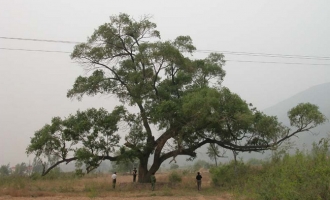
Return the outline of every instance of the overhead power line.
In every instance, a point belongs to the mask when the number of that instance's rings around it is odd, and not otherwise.
[[[46,50],[30,49],[24,49],[8,48],[0,48],[0,50],[4,50],[19,51],[23,51],[38,52],[53,53],[73,53],[71,52],[60,51]]]
[[[68,41],[54,40],[38,39],[24,38],[8,37],[1,37],[0,35],[0,39],[18,40],[28,41],[41,42],[45,42],[58,43],[62,43],[77,44],[81,43],[82,42]]]
[[[299,65],[306,65],[323,66],[330,66],[330,64],[324,63],[300,63],[294,62],[296,63],[290,62],[281,62],[263,61],[243,60],[226,60],[226,62],[236,62],[251,63],[255,63],[272,64],[282,64]],[[51,53],[64,53],[69,54],[73,52],[59,51],[44,50],[34,49],[25,49],[7,48],[0,48],[0,50],[20,51],[36,52]]]
[[[320,60],[330,60],[330,57],[326,56],[318,56],[300,55],[280,54],[257,53],[253,52],[243,52],[229,51],[209,50],[196,50],[196,52],[205,53],[217,52],[220,53],[234,55],[246,56],[261,57],[267,57],[282,58],[297,59],[301,59]],[[28,38],[8,37],[0,36],[0,39],[17,40],[29,41],[40,42],[62,43],[73,44],[78,44],[82,42],[72,41],[53,40],[45,39],[38,39]]]
[[[235,62],[252,63],[256,63],[273,64],[281,64],[298,65],[306,65],[323,66],[330,66],[330,64],[322,63],[306,63],[290,62],[283,62],[263,61],[259,61],[243,60],[225,60],[227,63],[227,61],[230,62]]]
[[[243,52],[229,51],[209,50],[196,50],[196,52],[205,53],[210,53],[214,52],[226,54],[237,55],[245,56],[262,57],[267,57],[282,58],[297,59],[301,59],[320,60],[330,60],[330,57],[326,56],[318,56],[300,55],[280,54],[257,53],[253,52]],[[38,39],[28,38],[8,37],[0,36],[0,39],[17,40],[29,41],[40,42],[62,43],[73,44],[78,44],[82,42],[72,41],[53,40],[45,39]]]
[[[241,52],[227,51],[209,50],[196,50],[197,52],[206,53],[218,52],[219,53],[236,55],[251,56],[271,57],[287,58],[304,59],[322,60],[330,60],[330,57],[315,56],[299,55],[295,55],[277,54],[257,53],[247,52]]]

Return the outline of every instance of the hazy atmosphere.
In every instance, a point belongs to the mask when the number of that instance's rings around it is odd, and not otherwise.
[[[88,73],[69,58],[76,42],[85,42],[97,27],[109,21],[109,16],[126,13],[137,19],[141,16],[148,15],[152,16],[151,21],[155,22],[163,40],[170,40],[179,35],[190,35],[197,49],[193,56],[197,58],[204,57],[211,51],[223,53],[227,62],[224,68],[227,74],[222,84],[259,109],[263,110],[313,86],[330,82],[330,1],[261,1],[170,1],[86,1],[70,0],[46,1],[0,0],[0,158],[0,165],[7,164],[14,165],[18,163],[33,161],[24,154],[34,132],[50,121],[53,116],[64,117],[77,111],[92,107],[103,107],[110,110],[118,103],[115,98],[107,96],[99,96],[92,98],[84,98],[81,102],[67,98],[66,94],[78,76]],[[38,40],[52,40],[47,42]]]

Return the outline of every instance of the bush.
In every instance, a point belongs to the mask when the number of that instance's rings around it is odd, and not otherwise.
[[[264,162],[262,166],[257,168],[253,166],[250,166],[247,173],[243,174],[236,178],[236,183],[230,178],[231,170],[228,165],[212,170],[212,179],[215,185],[221,183],[220,181],[226,181],[233,184],[231,184],[233,191],[236,191],[237,195],[244,195],[250,198],[263,200],[272,199],[290,200],[293,199],[323,199],[325,200],[330,199],[330,161],[328,157],[329,152],[328,147],[328,140],[323,140],[318,145],[314,144],[311,152],[297,150],[294,155],[290,155],[287,153],[283,153],[279,156],[276,152],[268,162]],[[241,182],[246,182],[246,185],[238,184]]]
[[[220,186],[231,187],[229,188],[235,187],[245,182],[244,178],[250,174],[248,173],[250,168],[242,162],[241,161],[237,162],[232,161],[228,164],[225,164],[218,167],[212,168],[211,167],[210,171],[212,182],[215,186]]]
[[[316,154],[311,155],[298,151],[292,156],[287,155],[275,165],[271,163],[265,167],[264,172],[260,177],[260,188],[256,191],[260,198],[261,199],[330,199],[330,161],[327,159],[325,154],[321,151]]]
[[[182,175],[177,172],[178,171],[174,171],[170,173],[169,176],[169,182],[174,183],[178,183],[182,181]]]
[[[41,174],[36,172],[33,172],[30,176],[31,179],[33,180],[37,180],[41,178]]]
[[[80,178],[84,176],[85,175],[82,169],[76,169],[75,172],[75,176]]]

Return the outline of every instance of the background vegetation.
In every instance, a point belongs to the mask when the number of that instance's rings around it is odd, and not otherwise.
[[[305,151],[297,150],[295,154],[291,155],[284,151],[274,152],[273,156],[267,161],[259,161],[253,158],[252,162],[244,163],[240,161],[236,163],[232,162],[210,170],[213,186],[232,193],[239,199],[279,199],[283,200],[288,199],[330,199],[330,173],[329,146],[329,139],[322,139],[318,144],[314,144],[311,151]]]
[[[205,161],[199,160],[192,165],[184,168],[174,164],[168,170],[162,169],[162,173],[157,174],[157,193],[150,193],[150,184],[144,183],[131,183],[132,179],[131,175],[119,174],[119,183],[116,191],[112,190],[110,186],[110,172],[107,174],[97,173],[81,176],[76,173],[64,173],[59,170],[52,170],[48,176],[43,177],[37,172],[28,175],[15,172],[10,174],[7,171],[8,165],[1,166],[0,187],[0,195],[21,196],[47,196],[62,195],[96,197],[101,197],[115,194],[119,197],[127,197],[129,191],[129,197],[158,196],[183,196],[192,195],[195,191],[195,179],[196,171],[201,171],[203,176],[202,189],[203,195],[216,196],[223,196],[227,199],[260,199],[264,200],[271,199],[330,199],[330,170],[329,149],[329,138],[323,138],[318,144],[314,143],[312,150],[297,150],[294,154],[290,155],[286,149],[281,149],[274,151],[271,157],[267,160],[262,160],[252,159],[247,162],[233,160],[232,162],[224,164],[220,163],[217,167]]]

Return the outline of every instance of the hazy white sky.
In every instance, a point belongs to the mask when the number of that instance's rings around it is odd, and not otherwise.
[[[314,85],[330,82],[330,0],[293,0],[259,1],[213,0],[206,1],[178,0],[157,1],[153,0],[128,1],[100,0],[96,1],[66,0],[49,1],[41,0],[28,1],[20,0],[0,0],[0,37],[26,38],[73,41],[84,42],[99,25],[109,21],[109,16],[125,12],[136,18],[146,14],[152,15],[154,21],[158,26],[162,39],[173,39],[179,35],[191,35],[198,50],[210,50],[221,51],[327,57],[328,61],[319,58],[307,59],[254,56],[225,54],[228,61],[225,67],[227,75],[223,84],[260,109],[264,109]],[[117,103],[112,99],[103,97],[85,98],[81,103],[66,98],[66,92],[72,85],[77,76],[85,73],[77,64],[72,62],[67,53],[49,53],[6,50],[2,48],[23,49],[34,49],[71,52],[74,44],[51,43],[0,39],[0,165],[10,163],[11,165],[32,160],[26,157],[25,150],[34,132],[50,121],[53,116],[65,116],[78,110],[93,107],[104,107],[110,109]],[[200,52],[194,55],[199,58],[208,55]],[[259,62],[277,62],[277,64],[263,63]],[[286,63],[307,63],[305,64],[284,64]]]

